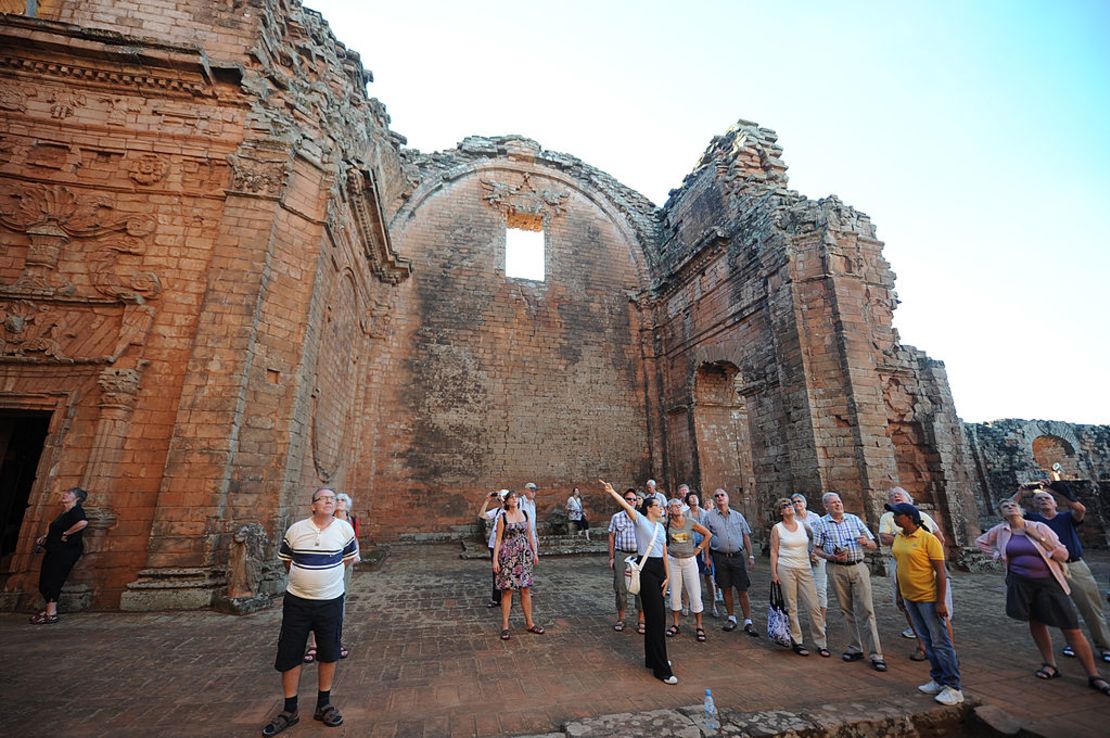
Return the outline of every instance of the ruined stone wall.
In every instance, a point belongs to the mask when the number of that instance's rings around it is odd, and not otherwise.
[[[1070,481],[1079,499],[1087,508],[1087,517],[1080,531],[1085,545],[1103,548],[1110,544],[1110,426],[1074,424],[1060,421],[1007,419],[989,422],[964,424],[970,444],[975,480],[975,498],[982,526],[994,525],[1000,519],[997,502],[1012,495],[1020,484],[1048,478],[1054,464],[1061,464],[1063,478]]]
[[[772,522],[771,500],[795,491],[805,492],[816,507],[820,491],[834,489],[866,519],[877,523],[888,487],[898,483],[917,492],[918,501],[956,533],[953,543],[966,548],[974,531],[974,515],[969,513],[965,445],[941,364],[900,343],[891,325],[894,280],[869,219],[833,197],[813,202],[788,189],[784,166],[774,132],[745,121],[711,142],[698,166],[666,204],[658,322],[661,339],[669,482],[693,481],[707,490],[719,485],[741,493],[746,508],[763,527]],[[723,371],[732,385],[732,396],[698,389]],[[729,446],[736,450],[731,460],[723,456]]]
[[[287,522],[303,513],[315,485],[357,485],[353,466],[365,429],[359,426],[362,379],[369,370],[382,296],[409,273],[389,243],[381,202],[406,186],[385,110],[364,92],[369,75],[315,14],[290,1],[245,3],[61,3],[45,5],[39,19],[5,17],[0,25],[5,48],[21,50],[0,67],[3,136],[0,148],[0,325],[0,407],[49,412],[50,430],[18,546],[3,584],[9,606],[33,599],[37,573],[30,552],[32,537],[55,515],[57,492],[76,483],[91,489],[89,553],[71,579],[96,607],[206,606],[220,590],[233,538],[245,525],[261,523],[268,557]]]
[[[544,150],[528,139],[471,137],[453,151],[425,156],[412,153],[411,169],[418,186],[390,222],[398,252],[413,260],[413,277],[397,291],[392,328],[382,366],[382,385],[373,389],[379,429],[370,462],[374,532],[385,539],[408,533],[445,531],[470,521],[483,492],[505,486],[520,490],[528,480],[538,483],[541,517],[564,504],[573,484],[582,486],[589,507],[612,506],[596,497],[598,476],[620,484],[642,483],[650,473],[639,295],[648,278],[641,233],[652,227],[651,204],[575,159]],[[515,224],[544,229],[546,274],[543,282],[505,277],[506,226]]]

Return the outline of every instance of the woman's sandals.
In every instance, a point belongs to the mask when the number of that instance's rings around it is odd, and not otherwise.
[[[677,625],[671,625],[666,631],[666,637],[674,637],[680,633],[680,627]]]

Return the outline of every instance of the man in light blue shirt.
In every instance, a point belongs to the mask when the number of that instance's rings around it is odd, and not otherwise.
[[[705,514],[702,523],[713,535],[710,542],[710,552],[714,568],[715,582],[724,595],[728,618],[722,629],[727,632],[737,629],[733,595],[733,587],[739,592],[739,599],[744,618],[744,632],[753,637],[759,637],[750,617],[751,609],[748,591],[750,586],[749,569],[754,569],[755,559],[750,538],[751,528],[741,513],[729,507],[729,496],[724,489],[718,488],[714,493],[714,509]]]

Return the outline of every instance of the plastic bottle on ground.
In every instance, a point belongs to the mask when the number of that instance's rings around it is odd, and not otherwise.
[[[712,732],[716,732],[720,727],[719,719],[717,709],[710,689],[706,689],[704,700],[704,726],[707,731]]]

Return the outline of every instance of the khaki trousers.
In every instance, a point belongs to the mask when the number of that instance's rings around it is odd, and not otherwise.
[[[779,565],[778,574],[790,621],[791,636],[795,643],[802,644],[803,640],[799,617],[799,598],[803,601],[809,617],[812,641],[819,648],[827,648],[825,622],[811,570],[808,566],[801,568],[789,568]]]
[[[1071,597],[1086,624],[1093,641],[1092,645],[1099,651],[1110,651],[1110,636],[1103,610],[1101,594],[1097,583],[1085,560],[1080,560],[1066,565],[1070,576],[1068,581],[1071,591]]]
[[[847,648],[848,653],[864,653],[862,639],[866,639],[867,651],[872,659],[882,659],[882,654],[873,604],[871,583],[868,570],[864,562],[849,567],[829,562],[828,568],[828,578],[836,594],[841,611],[845,619],[851,641]]]

